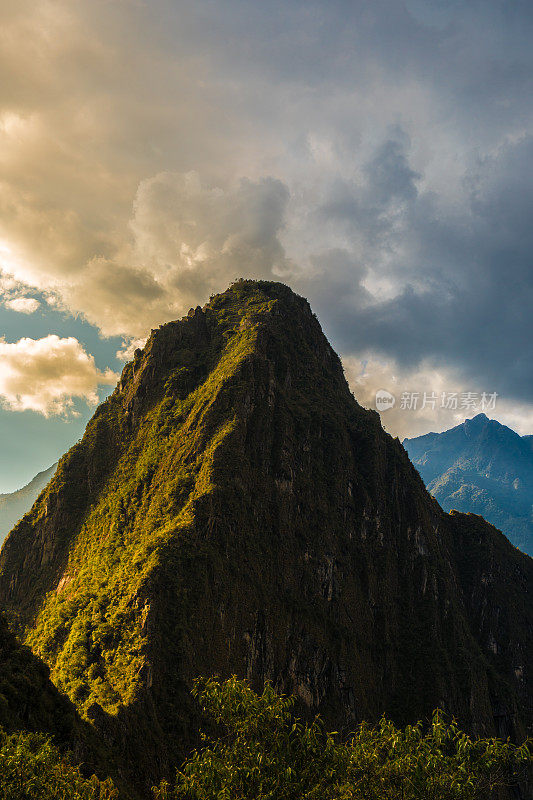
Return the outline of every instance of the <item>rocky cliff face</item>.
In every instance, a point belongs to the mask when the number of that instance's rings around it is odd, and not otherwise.
[[[50,665],[52,677],[96,726],[122,765],[122,774],[146,786],[168,773],[193,740],[195,710],[187,690],[195,675],[247,676],[257,686],[269,678],[279,690],[294,692],[310,713],[320,711],[337,730],[385,712],[400,722],[427,716],[436,705],[448,710],[473,731],[490,734],[503,726],[519,739],[531,725],[531,666],[533,662],[531,614],[532,560],[516,552],[498,532],[477,517],[445,514],[427,492],[400,443],[383,432],[377,413],[362,410],[350,393],[340,363],[306,302],[281,284],[242,281],[184,319],[158,329],[125,369],[115,393],[98,409],[83,438],[60,462],[55,476],[30,513],[11,532],[0,555],[0,601],[19,616],[31,647]]]

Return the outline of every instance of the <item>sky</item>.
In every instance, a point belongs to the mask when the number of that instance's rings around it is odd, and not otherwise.
[[[308,298],[333,346],[340,353],[354,394],[363,405],[374,408],[377,390],[394,395],[394,406],[382,410],[383,427],[401,438],[447,428],[482,410],[524,434],[533,433],[532,361],[533,251],[533,6],[524,0],[272,0],[268,3],[237,0],[0,0],[0,492],[14,490],[50,464],[79,438],[98,401],[111,392],[127,357],[155,326],[182,315],[240,276],[281,280]]]

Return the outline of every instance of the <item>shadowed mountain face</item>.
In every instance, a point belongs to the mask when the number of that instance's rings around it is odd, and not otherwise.
[[[55,464],[46,470],[37,474],[28,484],[15,492],[4,494],[0,494],[0,547],[11,529],[22,517],[30,509],[40,493],[54,474],[57,464]]]
[[[522,737],[532,724],[531,694],[533,561],[517,551],[491,526],[473,515],[446,515],[428,493],[400,443],[383,432],[378,415],[360,408],[349,391],[339,359],[331,349],[306,301],[281,284],[241,281],[182,320],[154,330],[146,346],[124,370],[116,391],[99,407],[82,440],[62,459],[52,480],[32,509],[10,534],[0,555],[0,602],[19,618],[29,644],[50,666],[53,679],[94,723],[121,766],[121,774],[145,789],[169,773],[195,740],[196,712],[187,688],[195,675],[246,676],[258,687],[269,678],[277,689],[295,693],[308,713],[320,711],[337,731],[386,712],[400,723],[427,716],[437,705],[455,714],[469,730]]]
[[[76,762],[82,764],[84,772],[89,775],[96,772],[103,776],[114,772],[114,765],[108,758],[97,733],[89,723],[81,719],[72,703],[60,693],[50,680],[48,667],[25,646],[20,643],[9,629],[3,614],[0,615],[0,729],[9,733],[22,731],[43,734],[52,738],[55,745],[63,752],[67,751]],[[30,796],[22,791],[21,797]]]
[[[444,433],[432,433],[412,439],[406,439],[403,443],[411,459],[419,471],[428,489],[446,511],[453,509],[479,514],[505,533],[513,544],[528,554],[533,555],[533,436],[521,437],[513,431],[495,420],[490,420],[482,413],[470,420]]]
[[[9,731],[24,730],[53,734],[57,742],[62,744],[71,743],[75,737],[76,719],[75,709],[69,701],[59,693],[50,681],[48,668],[25,647],[19,643],[8,627],[3,615],[0,615],[0,693],[2,700],[0,707],[0,726]]]

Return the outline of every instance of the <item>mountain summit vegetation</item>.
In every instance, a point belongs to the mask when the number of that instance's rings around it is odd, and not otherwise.
[[[163,778],[171,779],[180,760],[200,744],[200,707],[190,690],[197,675],[245,678],[258,693],[269,682],[276,691],[294,695],[299,715],[308,720],[321,713],[325,725],[345,735],[363,720],[377,722],[384,712],[398,726],[429,718],[436,707],[453,716],[472,734],[523,740],[532,727],[532,563],[481,517],[456,513],[448,516],[427,492],[400,442],[383,432],[378,415],[359,406],[350,392],[339,359],[330,346],[307,302],[282,284],[240,280],[183,319],[159,327],[127,366],[114,393],[98,408],[82,439],[61,459],[53,478],[32,508],[9,534],[0,554],[0,603],[33,652],[49,666],[52,681],[70,700],[113,757],[120,779],[142,797]]]

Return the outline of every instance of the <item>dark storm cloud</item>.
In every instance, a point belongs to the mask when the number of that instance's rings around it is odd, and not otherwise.
[[[358,293],[348,305],[342,301],[333,314],[326,312],[334,294],[346,299],[346,269],[336,287],[332,285],[337,271],[326,269],[330,278],[326,295],[320,287],[311,287],[325,316],[331,318],[331,333],[346,353],[370,348],[409,369],[427,358],[456,367],[465,378],[505,395],[530,402],[533,385],[533,351],[530,345],[533,328],[533,138],[527,137],[514,144],[509,144],[478,164],[464,181],[468,189],[467,201],[460,213],[443,216],[430,197],[416,192],[413,175],[397,145],[387,144],[377,157],[381,184],[369,170],[369,191],[360,198],[345,196],[343,203],[332,203],[324,207],[330,221],[334,218],[346,225],[358,226],[363,219],[365,231],[373,233],[376,252],[366,251],[367,260],[381,256],[388,242],[398,240],[397,224],[401,225],[400,240],[412,242],[409,265],[393,258],[386,268],[389,277],[408,280],[398,295],[383,302],[369,302],[367,293]],[[400,223],[396,214],[382,214],[397,197],[405,201]],[[369,202],[378,195],[381,204]],[[353,284],[362,277],[354,275]]]

